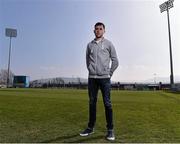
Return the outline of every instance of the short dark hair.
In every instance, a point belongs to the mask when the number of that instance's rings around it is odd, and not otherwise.
[[[94,27],[99,26],[103,26],[104,30],[105,29],[105,25],[101,22],[97,22]]]

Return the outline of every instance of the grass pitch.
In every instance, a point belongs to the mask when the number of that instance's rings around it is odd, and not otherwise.
[[[97,120],[94,134],[87,137],[80,137],[79,133],[86,128],[88,119],[88,101],[87,90],[63,89],[0,89],[0,143],[9,142],[31,142],[29,143],[37,142],[52,143],[63,142],[90,143],[92,142],[105,143],[109,142],[105,138],[106,130],[106,126],[104,110],[101,93],[100,92],[97,104]],[[112,98],[114,116],[115,134],[116,138],[115,142],[137,143],[142,142],[159,142],[180,143],[180,94],[174,94],[161,91],[112,91]]]

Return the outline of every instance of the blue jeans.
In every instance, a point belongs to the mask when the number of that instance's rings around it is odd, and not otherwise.
[[[99,79],[89,78],[88,80],[88,84],[89,102],[89,121],[88,126],[89,128],[93,128],[95,126],[96,118],[96,106],[98,93],[99,87],[100,89],[103,97],[103,101],[105,109],[106,120],[107,124],[106,126],[108,130],[114,129],[113,128],[113,117],[112,106],[110,98],[110,94],[111,86],[110,78]]]

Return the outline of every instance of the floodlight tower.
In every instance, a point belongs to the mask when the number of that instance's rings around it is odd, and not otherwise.
[[[8,64],[8,68],[7,81],[7,87],[9,87],[10,77],[10,66],[11,52],[11,48],[12,46],[11,41],[12,37],[17,37],[17,30],[15,29],[10,28],[6,28],[5,30],[6,36],[10,38],[9,51]]]
[[[161,13],[165,11],[167,11],[168,26],[169,40],[169,44],[170,58],[170,66],[171,70],[170,79],[171,89],[174,83],[173,69],[173,65],[172,50],[171,37],[170,24],[169,13],[169,9],[173,7],[173,4],[174,0],[169,0],[165,2],[159,6]]]

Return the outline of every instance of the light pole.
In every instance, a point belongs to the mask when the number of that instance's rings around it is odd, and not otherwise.
[[[11,52],[11,48],[12,46],[11,41],[12,37],[17,37],[17,30],[16,29],[6,28],[5,32],[7,37],[10,37],[9,51],[8,64],[8,68],[7,81],[7,87],[9,87],[10,77],[10,66]]]
[[[172,52],[171,36],[170,25],[169,13],[169,9],[173,7],[173,4],[174,0],[169,0],[165,2],[159,6],[160,8],[161,13],[165,11],[167,11],[168,26],[169,40],[169,44],[170,58],[170,68],[171,70],[170,79],[171,89],[174,83],[173,69],[173,65]]]

